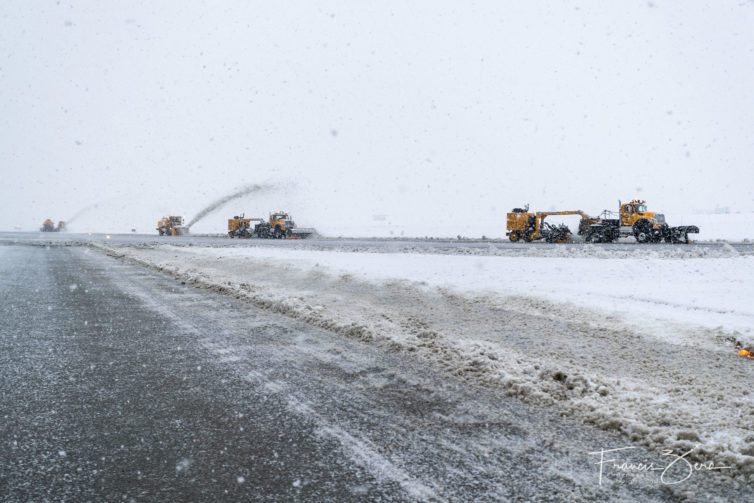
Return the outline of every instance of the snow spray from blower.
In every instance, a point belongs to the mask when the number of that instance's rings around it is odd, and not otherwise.
[[[84,207],[79,210],[70,218],[66,220],[66,224],[69,225],[79,218],[79,217],[88,212],[99,207],[101,203],[97,202]]]
[[[270,188],[270,187],[264,185],[250,184],[242,187],[227,195],[216,200],[200,211],[186,226],[188,228],[210,214],[217,210],[225,204],[235,199],[237,199],[252,193],[260,192]]]

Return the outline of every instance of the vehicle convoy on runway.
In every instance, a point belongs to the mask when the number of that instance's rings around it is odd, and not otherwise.
[[[66,225],[64,221],[59,221],[57,227],[56,227],[54,223],[51,219],[46,219],[43,223],[39,231],[46,232],[57,232],[62,231],[66,229]]]
[[[314,231],[310,229],[298,229],[295,223],[287,212],[279,211],[270,214],[268,220],[260,218],[246,218],[243,213],[228,220],[228,236],[231,238],[249,238],[254,237],[266,239],[299,238],[306,237]]]
[[[605,209],[599,217],[592,217],[580,210],[542,212],[530,213],[528,205],[524,208],[515,208],[507,214],[507,235],[512,242],[523,240],[527,242],[542,239],[548,242],[565,243],[569,241],[572,233],[568,227],[563,224],[554,226],[544,221],[548,215],[581,215],[577,233],[590,243],[611,243],[622,237],[632,236],[640,243],[656,243],[663,240],[668,243],[689,243],[688,233],[699,233],[699,228],[694,225],[671,227],[665,222],[664,215],[648,211],[644,200],[635,199],[627,203],[620,202],[617,214]]]
[[[183,217],[174,215],[175,216],[167,216],[160,219],[157,224],[157,230],[160,236],[165,235],[172,236],[188,234],[188,228],[184,226],[184,221]]]

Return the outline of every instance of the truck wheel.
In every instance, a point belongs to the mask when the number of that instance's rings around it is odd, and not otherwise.
[[[601,234],[600,234],[596,232],[592,232],[587,238],[587,242],[594,244],[599,243],[602,241]]]
[[[570,235],[568,234],[564,234],[566,235],[559,236],[559,237],[555,239],[555,242],[559,244],[563,244],[567,243],[570,239]]]
[[[642,229],[637,229],[635,232],[635,237],[638,243],[646,243],[650,241],[651,237],[649,233],[646,230]]]
[[[640,243],[646,243],[652,241],[652,228],[650,223],[646,220],[639,220],[634,224],[633,228],[635,239]]]
[[[520,235],[517,231],[513,231],[509,234],[509,238],[511,242],[517,242],[521,239]]]

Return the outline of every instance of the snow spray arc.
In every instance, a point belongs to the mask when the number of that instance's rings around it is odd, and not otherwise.
[[[222,207],[226,203],[253,193],[261,192],[270,188],[268,185],[248,184],[237,189],[231,193],[214,201],[199,212],[187,225],[188,229],[190,227],[205,217]]]
[[[65,222],[69,225],[76,220],[81,216],[86,213],[94,209],[97,209],[100,205],[99,201],[98,203],[94,203],[84,207],[79,210],[70,218]]]

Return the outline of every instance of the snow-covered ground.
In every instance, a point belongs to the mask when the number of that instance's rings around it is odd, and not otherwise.
[[[729,465],[744,474],[754,473],[754,402],[751,395],[754,362],[736,354],[735,345],[754,346],[754,257],[724,249],[715,253],[687,248],[648,251],[642,256],[594,247],[533,250],[530,256],[479,256],[289,250],[278,247],[218,248],[161,246],[140,248],[124,246],[107,250],[189,282],[238,296],[266,309],[274,310],[350,337],[356,337],[435,361],[453,375],[503,389],[528,401],[554,407],[603,428],[623,431],[631,440],[652,447],[694,451],[695,459]]]
[[[583,249],[562,249],[532,250],[532,256],[476,256],[450,255],[430,256],[407,253],[353,253],[326,251],[292,250],[260,246],[245,248],[181,248],[168,246],[187,266],[197,259],[233,260],[243,264],[242,271],[235,270],[234,275],[243,277],[254,264],[264,263],[272,270],[295,268],[306,271],[317,271],[334,276],[348,275],[360,280],[376,283],[392,280],[405,280],[429,287],[441,288],[472,295],[491,294],[502,296],[531,296],[594,310],[652,336],[678,342],[679,330],[685,342],[691,342],[689,327],[719,328],[735,333],[740,341],[754,345],[754,255],[738,256],[735,251],[689,251],[683,248],[648,252],[639,259],[635,253],[607,252],[596,246]],[[701,335],[693,342],[706,345],[708,340]]]

